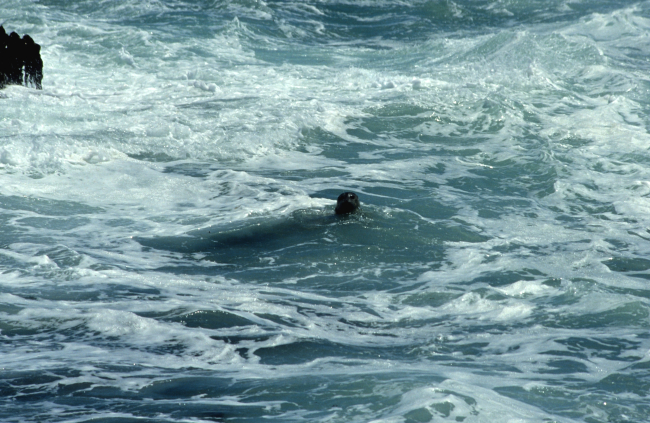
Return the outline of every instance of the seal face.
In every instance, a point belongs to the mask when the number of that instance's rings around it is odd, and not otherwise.
[[[351,192],[345,192],[340,194],[337,200],[337,204],[335,210],[335,214],[347,214],[351,213],[355,211],[360,207],[360,203],[358,197],[355,193]]]

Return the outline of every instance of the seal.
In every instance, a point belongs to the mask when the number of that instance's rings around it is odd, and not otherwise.
[[[335,209],[335,213],[340,215],[344,214],[348,214],[354,212],[360,207],[360,203],[358,197],[355,193],[351,192],[345,192],[340,194],[337,200],[337,204]]]

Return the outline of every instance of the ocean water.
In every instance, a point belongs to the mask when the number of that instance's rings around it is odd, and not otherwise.
[[[650,416],[650,1],[558,0],[267,0],[0,0],[0,18],[8,32],[28,33],[43,47],[43,91],[13,85],[0,92],[0,422],[586,422],[649,422]],[[362,211],[344,218],[333,215],[336,196],[345,190],[358,193]]]

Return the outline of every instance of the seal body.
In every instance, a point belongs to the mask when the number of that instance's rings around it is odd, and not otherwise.
[[[360,207],[360,203],[358,197],[355,193],[351,192],[345,192],[340,194],[337,200],[337,204],[335,209],[335,213],[340,215],[343,214],[347,214],[351,213],[355,211]]]

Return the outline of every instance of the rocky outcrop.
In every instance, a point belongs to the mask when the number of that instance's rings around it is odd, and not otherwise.
[[[43,64],[40,54],[40,45],[35,43],[29,35],[25,35],[21,38],[15,31],[8,35],[0,24],[0,89],[9,84],[23,85],[42,89]]]

